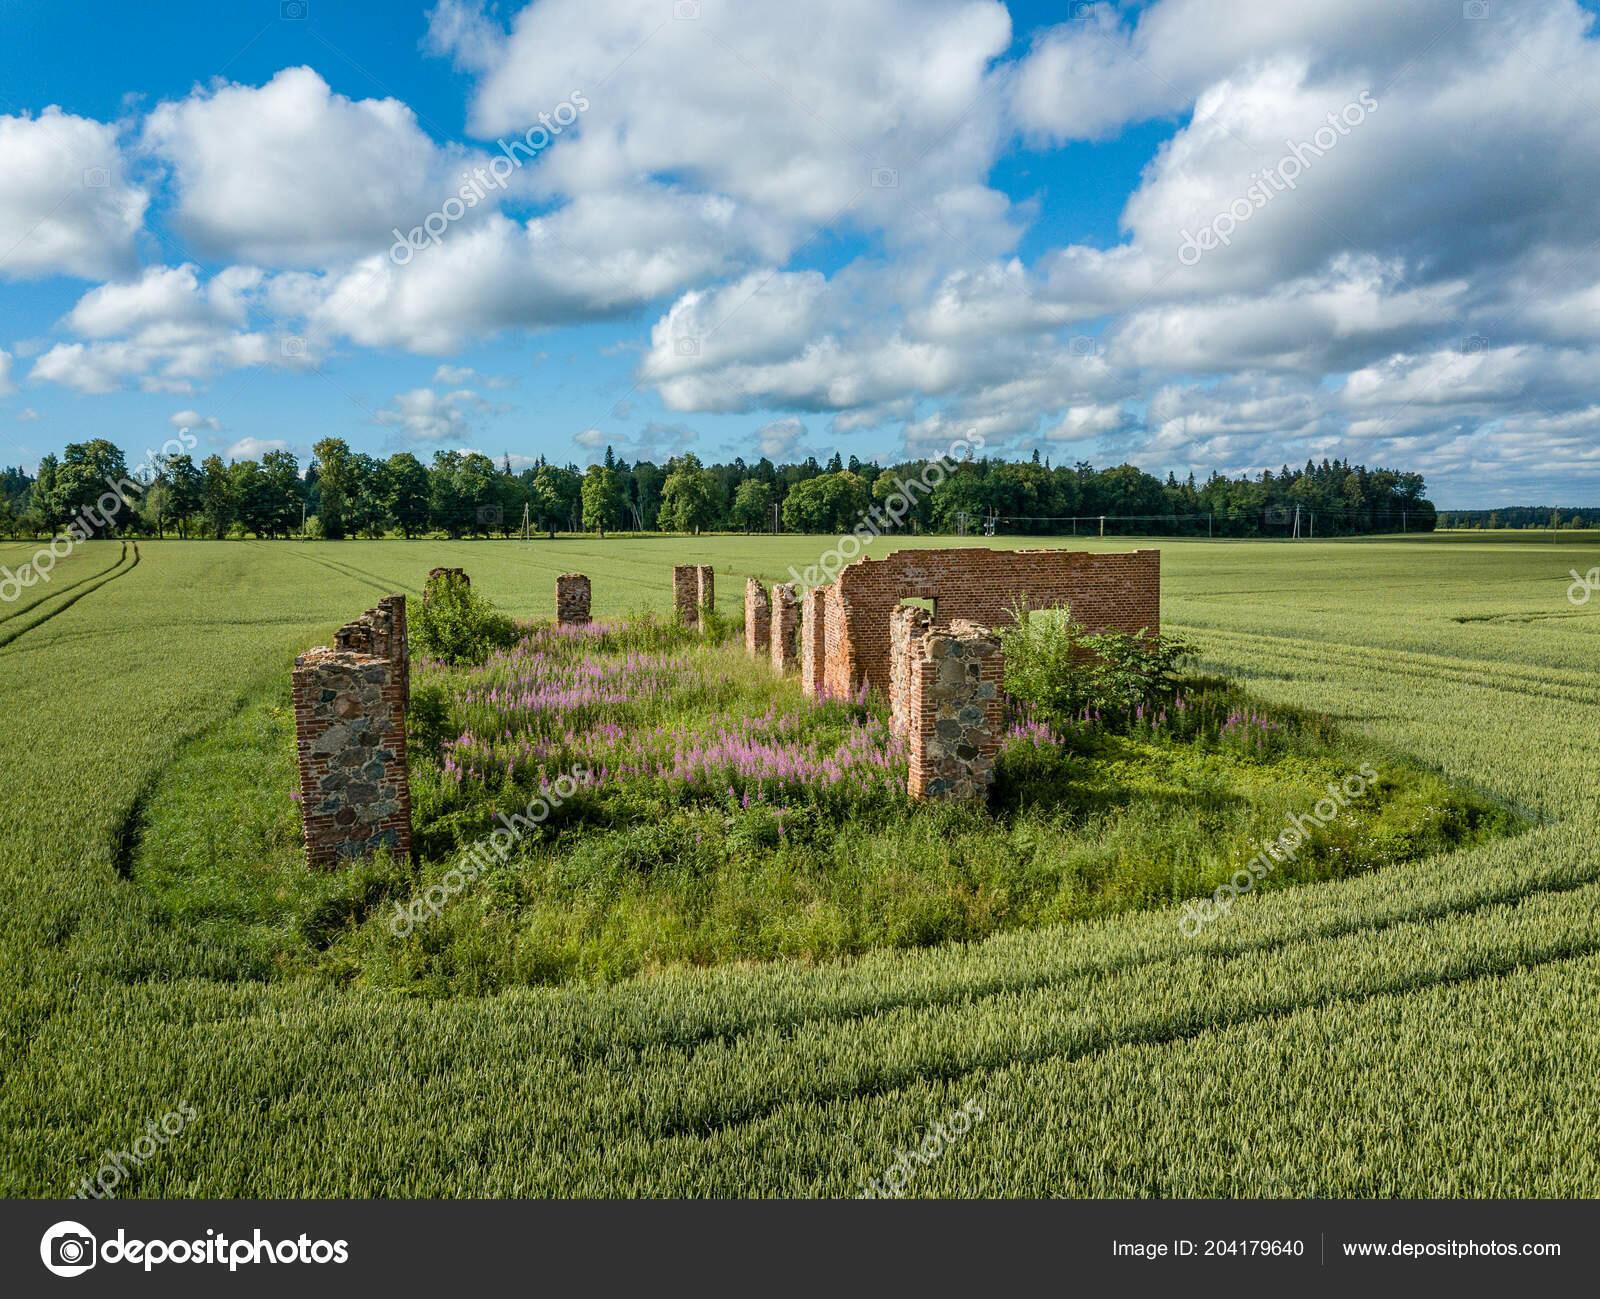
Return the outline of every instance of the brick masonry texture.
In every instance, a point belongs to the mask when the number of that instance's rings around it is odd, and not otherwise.
[[[863,559],[843,569],[833,584],[807,592],[803,686],[812,698],[852,695],[864,681],[879,690],[891,690],[891,617],[902,599],[921,598],[933,601],[932,630],[940,630],[961,619],[990,628],[1010,623],[1012,606],[1021,600],[1033,609],[1068,604],[1075,619],[1092,632],[1109,630],[1160,632],[1160,552],[1155,549],[1106,554],[1064,550],[998,550],[965,548],[898,551],[881,560]]]
[[[302,815],[308,864],[314,867],[337,866],[385,847],[400,859],[409,859],[412,845],[412,822],[405,733],[409,667],[404,596],[386,596],[378,606],[336,632],[333,647],[318,647],[296,658],[292,678]]]
[[[585,625],[591,622],[591,583],[588,577],[579,573],[566,573],[556,577],[556,612],[558,625]]]
[[[889,689],[891,734],[905,738],[911,726],[912,710],[910,704],[911,664],[915,654],[920,654],[922,643],[930,629],[931,617],[927,610],[913,606],[900,606],[892,613],[890,630],[891,650],[891,673]]]
[[[775,585],[772,590],[770,659],[774,670],[781,675],[796,664],[796,636],[800,620],[800,605],[795,585],[791,583]]]
[[[770,653],[771,627],[771,610],[770,601],[765,587],[758,579],[751,577],[746,581],[744,612],[744,628],[746,653],[751,657],[758,657]]]
[[[697,608],[696,625],[703,631],[707,629],[702,613],[715,609],[714,568],[710,565],[701,565],[696,567],[696,588]]]
[[[909,761],[908,792],[913,799],[942,798],[981,801],[987,798],[1003,733],[1003,661],[998,637],[990,629],[959,618],[943,629],[933,627],[926,611],[908,608],[895,613],[890,635],[896,651],[891,684],[893,731],[905,739]]]

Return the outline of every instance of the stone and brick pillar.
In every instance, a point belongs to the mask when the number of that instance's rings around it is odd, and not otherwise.
[[[673,592],[675,617],[680,624],[692,628],[699,628],[699,587],[697,567],[692,565],[674,565],[673,570]]]
[[[581,626],[591,623],[591,583],[588,577],[579,573],[566,573],[556,577],[556,605],[557,623],[561,626]]]
[[[798,630],[800,609],[798,596],[794,583],[774,585],[772,592],[770,653],[774,672],[782,674],[794,667],[797,659],[796,634]]]
[[[823,686],[826,666],[825,631],[826,609],[824,588],[812,587],[806,590],[801,601],[803,615],[800,630],[800,668],[803,693],[809,698],[821,698],[825,693]]]
[[[435,567],[429,573],[426,584],[430,585],[439,580],[458,581],[465,585],[470,586],[470,578],[463,568]]]
[[[411,857],[412,826],[405,729],[409,673],[404,597],[390,596],[355,622],[338,630],[333,648],[319,647],[296,658],[292,679],[301,805],[308,865],[315,867],[339,866],[384,848],[402,860]]]
[[[891,734],[906,739],[911,715],[910,690],[913,658],[921,655],[923,642],[931,628],[931,615],[928,610],[915,606],[903,605],[897,607],[891,615],[890,632],[890,673],[889,690]]]
[[[744,620],[746,653],[751,657],[759,657],[770,652],[771,628],[771,604],[764,584],[755,577],[747,578],[745,591]]]
[[[703,614],[714,609],[715,605],[714,576],[714,568],[710,565],[699,565],[696,570],[697,620],[696,624],[702,631],[707,630]]]
[[[1003,738],[1003,659],[998,638],[988,628],[957,619],[946,628],[933,629],[912,616],[897,611],[891,633],[898,632],[899,666],[891,674],[891,694],[895,709],[891,728],[906,740],[909,760],[908,790],[912,798],[985,799],[994,777],[994,762]]]

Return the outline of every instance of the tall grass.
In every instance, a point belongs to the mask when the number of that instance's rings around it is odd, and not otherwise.
[[[283,684],[289,659],[387,590],[417,588],[432,565],[461,563],[495,600],[523,616],[547,615],[556,572],[588,571],[601,617],[667,601],[671,562],[715,562],[728,611],[747,568],[777,579],[822,543],[789,538],[531,546],[371,543],[282,546],[141,543],[141,564],[0,650],[7,708],[0,726],[0,883],[0,1191],[61,1195],[180,1100],[200,1116],[124,1187],[128,1195],[853,1194],[933,1119],[976,1095],[987,1118],[913,1184],[915,1195],[1592,1195],[1600,1192],[1594,1080],[1600,1055],[1595,779],[1600,770],[1599,620],[1565,604],[1566,569],[1597,563],[1595,546],[1450,540],[1272,545],[1164,543],[1165,621],[1202,641],[1212,669],[1245,679],[1262,699],[1333,714],[1344,729],[1517,806],[1541,822],[1526,834],[1247,899],[1194,942],[1166,908],[837,963],[678,971],[612,985],[419,999],[313,973],[255,977],[272,953],[170,908],[121,872],[141,851],[124,833],[167,770]],[[277,849],[273,830],[219,805],[211,834],[258,834],[263,866]]]

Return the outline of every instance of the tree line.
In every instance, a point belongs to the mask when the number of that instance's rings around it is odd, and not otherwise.
[[[1563,509],[1552,507],[1524,507],[1512,506],[1481,510],[1454,510],[1440,513],[1438,525],[1440,529],[1490,530],[1514,529],[1523,530],[1581,529],[1594,526],[1600,519],[1600,510]]]
[[[778,464],[767,458],[704,465],[695,454],[629,464],[608,448],[602,461],[586,468],[539,459],[521,470],[477,452],[438,451],[427,464],[407,451],[380,458],[351,449],[342,438],[316,442],[304,473],[293,453],[275,449],[255,459],[158,455],[139,481],[130,481],[124,455],[110,440],[95,439],[43,457],[33,477],[16,468],[0,469],[0,535],[56,534],[109,491],[121,492],[125,508],[96,514],[93,529],[100,533],[211,538],[491,536],[566,532],[848,532],[890,501],[901,531],[956,534],[1273,536],[1291,534],[1326,536],[1433,529],[1437,519],[1421,475],[1330,460],[1248,476],[1161,479],[1127,463],[1099,471],[1086,462],[1055,466],[1035,452],[1027,462],[987,457],[946,465],[936,476],[923,460],[884,466],[852,457]]]

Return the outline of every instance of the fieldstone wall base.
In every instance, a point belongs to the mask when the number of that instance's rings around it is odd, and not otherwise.
[[[674,565],[673,570],[673,584],[674,610],[677,621],[684,626],[697,629],[700,625],[699,610],[699,592],[698,569],[693,565]]]
[[[591,582],[587,576],[577,573],[566,573],[556,577],[556,612],[558,625],[565,626],[587,625],[591,620]]]
[[[905,739],[909,760],[908,791],[913,799],[943,798],[986,801],[1003,733],[1003,658],[998,637],[988,628],[959,619],[946,628],[932,627],[926,610],[908,607],[895,613],[891,630],[896,650],[896,664],[891,679],[892,731]]]
[[[296,658],[292,681],[302,814],[308,865],[319,868],[345,864],[382,849],[409,860],[413,843],[405,728],[409,673],[404,596],[386,596],[377,607],[335,633],[333,647],[318,647]]]

